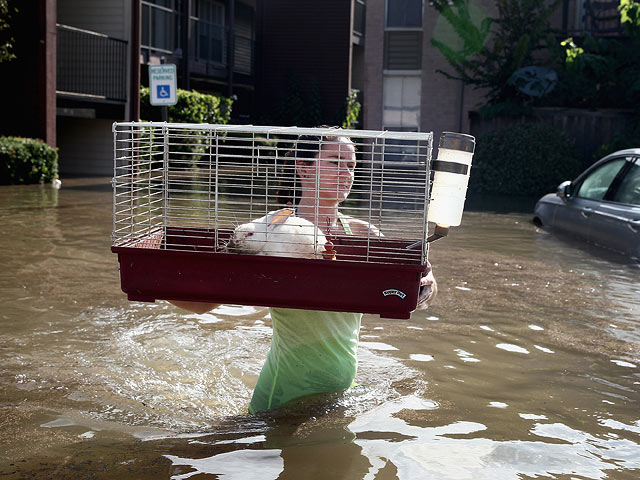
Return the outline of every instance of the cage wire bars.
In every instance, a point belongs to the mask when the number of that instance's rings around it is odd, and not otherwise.
[[[236,227],[284,207],[275,196],[284,178],[293,179],[296,160],[306,160],[304,152],[298,149],[298,138],[305,137],[307,147],[315,142],[321,147],[337,137],[349,137],[356,148],[357,165],[351,193],[339,208],[342,213],[367,222],[380,230],[383,237],[373,238],[371,232],[361,239],[363,248],[339,250],[337,261],[407,264],[427,264],[429,183],[433,138],[432,133],[235,125],[175,124],[160,122],[124,122],[114,124],[113,226],[112,246],[221,253]],[[316,225],[326,234],[332,234],[317,221]],[[316,180],[316,194],[322,194],[320,184]]]

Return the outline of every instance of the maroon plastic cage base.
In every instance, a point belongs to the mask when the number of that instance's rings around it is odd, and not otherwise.
[[[133,241],[124,246],[113,246],[112,251],[118,254],[122,289],[128,296],[128,300],[152,302],[158,299],[192,301],[378,314],[385,318],[408,319],[417,305],[420,278],[428,272],[428,266],[420,264],[420,250],[406,250],[406,258],[399,260],[391,257],[391,252],[415,242],[381,238],[369,239],[356,237],[338,237],[333,241],[338,259],[346,257],[350,260],[335,260],[303,259],[222,253],[215,245],[216,232],[211,230],[180,228],[168,228],[165,240],[161,231]],[[218,240],[228,238],[231,232],[219,230]],[[366,251],[375,256],[374,261],[366,261]]]

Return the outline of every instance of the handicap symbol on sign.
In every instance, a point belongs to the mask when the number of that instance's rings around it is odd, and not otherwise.
[[[157,85],[157,97],[160,98],[166,98],[170,97],[170,85],[162,84],[164,85]]]

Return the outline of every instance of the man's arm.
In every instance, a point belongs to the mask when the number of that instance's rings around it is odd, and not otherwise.
[[[198,314],[202,314],[210,311],[219,306],[220,304],[201,302],[180,301],[174,300],[167,300],[172,304],[182,309]]]

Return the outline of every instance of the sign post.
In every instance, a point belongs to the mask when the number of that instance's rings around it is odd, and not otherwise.
[[[172,64],[163,64],[159,65],[153,65],[149,66],[150,103],[154,106],[159,106],[163,107],[163,121],[167,120],[167,107],[177,103],[177,80],[176,65]]]

